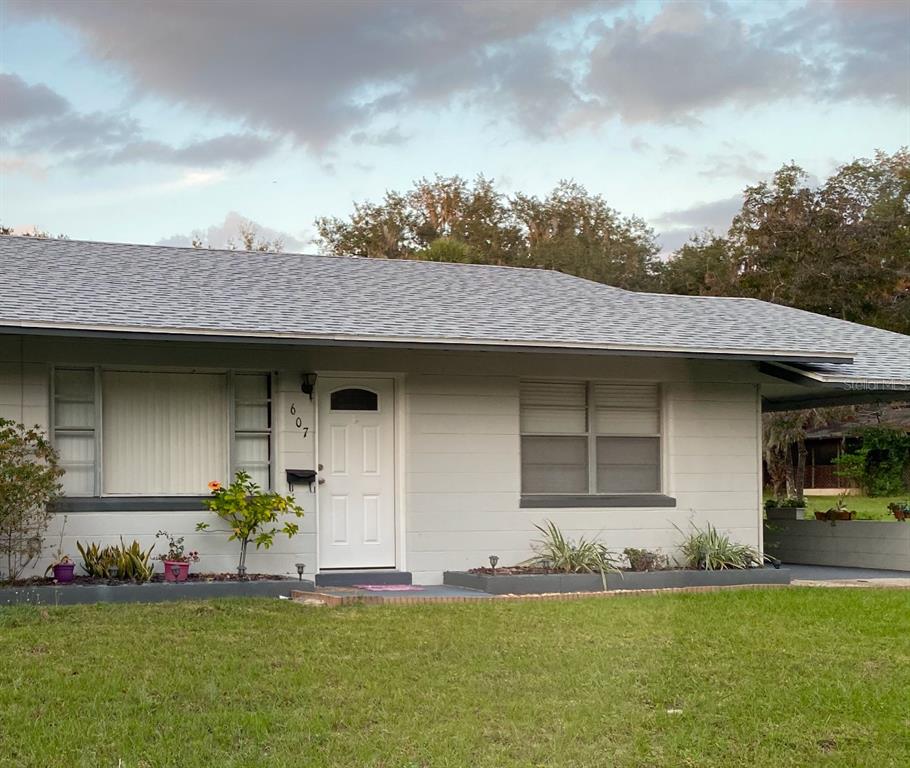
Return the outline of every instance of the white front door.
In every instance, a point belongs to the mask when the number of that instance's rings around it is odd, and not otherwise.
[[[395,567],[395,492],[394,387],[392,379],[340,378],[323,379],[318,380],[318,462],[321,466],[319,493],[319,569]]]

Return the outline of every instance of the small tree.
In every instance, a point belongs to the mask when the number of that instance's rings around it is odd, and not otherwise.
[[[57,453],[39,427],[27,428],[23,424],[0,418],[0,555],[5,561],[6,579],[16,580],[32,560],[41,554],[46,529],[51,516],[48,506],[63,490],[58,479],[65,473],[59,466]]]
[[[282,496],[276,493],[264,493],[245,471],[238,471],[232,484],[226,488],[216,481],[208,483],[213,498],[205,501],[206,506],[228,524],[231,530],[227,540],[240,540],[240,555],[237,574],[242,578],[246,573],[246,557],[248,545],[252,540],[257,548],[270,548],[277,533],[284,533],[290,538],[298,533],[300,527],[292,521],[286,521],[280,527],[278,523],[280,514],[290,514],[301,518],[304,513],[292,496]],[[210,529],[209,523],[201,522],[196,527],[197,532]]]

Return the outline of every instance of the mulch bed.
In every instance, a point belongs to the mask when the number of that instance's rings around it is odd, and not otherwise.
[[[535,575],[563,575],[567,572],[558,570],[536,566],[512,566],[510,567],[497,567],[495,570],[489,567],[481,567],[467,570],[471,574],[490,576]],[[620,568],[619,572],[631,573],[636,572],[630,569]],[[663,571],[672,570],[689,570],[691,569],[673,568],[668,569],[654,569]]]
[[[297,580],[285,575],[261,574],[248,574],[242,580],[236,573],[227,572],[223,573],[189,573],[186,582],[238,582],[288,580]],[[78,585],[119,585],[136,583],[129,580],[108,579],[86,576],[76,576],[72,582],[59,586]],[[33,577],[9,582],[10,581],[0,582],[0,586],[9,587],[29,587],[50,586],[58,584],[53,578]],[[156,573],[149,583],[160,583],[165,581],[163,573]]]

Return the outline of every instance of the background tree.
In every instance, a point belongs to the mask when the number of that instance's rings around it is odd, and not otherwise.
[[[459,176],[421,179],[407,192],[388,191],[380,204],[357,203],[349,219],[326,217],[315,220],[322,250],[332,253],[384,258],[404,258],[549,268],[631,289],[652,288],[657,268],[655,235],[640,218],[620,216],[601,196],[591,194],[583,186],[564,180],[545,198],[518,193],[510,198],[497,190],[492,180],[480,176],[470,183]]]
[[[809,187],[807,173],[795,164],[785,165],[768,180],[745,188],[743,205],[724,237],[708,233],[699,235],[669,258],[660,270],[661,291],[700,295],[732,295],[752,297],[910,334],[910,153],[903,148],[891,155],[880,152],[871,159],[859,159],[842,166],[819,187]]]
[[[31,231],[15,232],[14,228],[0,224],[0,236],[12,236],[31,237],[41,239],[54,239],[69,240],[68,236],[63,234],[53,235],[49,232],[41,230],[35,225]]]
[[[778,499],[791,498],[803,499],[805,490],[805,474],[807,454],[806,440],[808,430],[844,420],[855,410],[852,406],[774,412],[763,415],[763,442],[766,466],[768,471],[773,496]]]
[[[229,237],[225,247],[229,250],[242,250],[252,252],[282,252],[284,248],[284,241],[279,237],[271,239],[261,236],[257,227],[252,222],[246,221],[239,224],[238,239]],[[201,233],[195,232],[192,237],[191,244],[193,248],[204,249],[212,247],[205,240]]]

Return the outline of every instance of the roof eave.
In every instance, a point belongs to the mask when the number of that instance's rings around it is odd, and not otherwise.
[[[180,341],[298,346],[334,346],[475,351],[508,351],[595,355],[674,357],[791,363],[851,363],[853,355],[846,352],[787,351],[766,349],[731,349],[650,347],[642,345],[599,345],[499,339],[403,338],[374,336],[318,335],[305,335],[267,332],[226,332],[206,329],[190,329],[118,327],[96,327],[7,322],[0,324],[0,333],[106,339]]]

